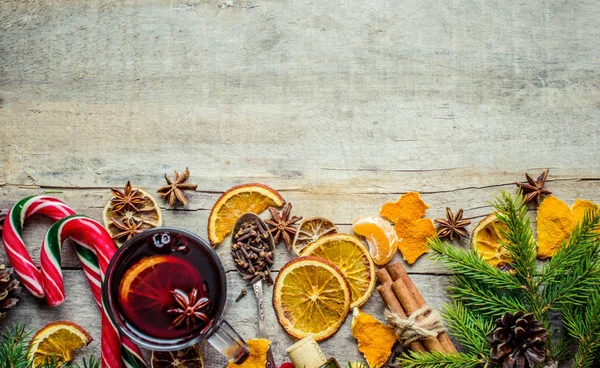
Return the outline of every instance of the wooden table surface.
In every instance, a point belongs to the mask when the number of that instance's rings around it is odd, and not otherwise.
[[[461,208],[475,223],[491,211],[490,201],[499,190],[515,191],[514,181],[523,181],[525,171],[536,174],[550,167],[548,189],[570,204],[578,197],[600,201],[600,101],[598,3],[592,0],[472,1],[407,0],[291,1],[263,0],[35,1],[7,0],[0,3],[0,208],[6,210],[21,197],[50,191],[83,214],[99,219],[111,187],[122,187],[127,180],[152,191],[163,185],[163,174],[189,167],[198,189],[189,195],[189,207],[163,211],[165,225],[186,228],[205,237],[208,213],[220,194],[232,185],[258,181],[278,189],[299,215],[328,217],[348,233],[355,218],[377,214],[381,205],[408,191],[419,191],[431,207],[426,217],[442,217],[446,207]],[[90,330],[96,340],[78,356],[99,352],[100,320],[83,273],[70,249],[63,254],[67,301],[56,309],[39,304],[26,292],[1,326],[24,321],[33,329],[59,319],[73,320]],[[258,336],[257,317],[253,295],[233,303],[243,285],[228,255],[228,242],[217,248],[228,272],[229,302],[226,318],[246,339]],[[408,271],[430,304],[438,309],[446,300],[447,271],[423,257]],[[359,359],[348,319],[336,335],[321,345],[326,353],[343,361]],[[279,326],[269,303],[267,313],[276,359],[283,363],[286,349],[293,341]],[[50,221],[40,218],[27,224],[24,237],[36,255]],[[381,317],[384,306],[376,293],[365,306],[366,311]],[[226,365],[209,346],[203,346],[208,368]],[[275,270],[292,258],[279,248]]]

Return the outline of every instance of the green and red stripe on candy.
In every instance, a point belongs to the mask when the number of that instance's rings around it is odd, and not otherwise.
[[[117,328],[111,322],[106,313],[101,296],[101,287],[105,272],[116,248],[110,236],[98,222],[84,216],[74,215],[74,211],[57,199],[45,196],[33,196],[20,201],[9,211],[9,220],[4,229],[3,238],[9,260],[22,280],[27,279],[26,287],[37,297],[47,297],[49,305],[55,306],[64,302],[64,291],[62,273],[60,266],[60,248],[65,239],[70,238],[74,241],[76,250],[90,284],[94,297],[102,312],[102,367],[115,368],[122,367],[138,368],[147,367],[138,347],[126,338],[120,339]],[[25,247],[21,234],[25,219],[35,213],[43,214],[59,221],[52,225],[48,231],[42,247],[41,262],[41,272],[37,269]]]

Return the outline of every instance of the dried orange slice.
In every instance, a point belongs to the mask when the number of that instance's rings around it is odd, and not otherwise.
[[[387,264],[393,257],[397,250],[400,241],[394,228],[390,223],[379,217],[366,217],[358,219],[354,222],[353,227],[354,232],[359,235],[365,237],[369,247],[369,251],[374,263],[380,266]]]
[[[297,255],[301,255],[306,246],[323,236],[335,234],[339,232],[337,228],[333,222],[325,218],[319,217],[314,217],[303,220],[299,225],[293,243],[293,247],[294,251]]]
[[[476,250],[487,263],[495,267],[504,267],[509,261],[507,250],[501,245],[504,240],[502,236],[502,230],[504,226],[497,218],[495,213],[492,213],[484,218],[475,228],[473,231],[471,239],[471,247]]]
[[[299,339],[310,336],[319,341],[328,338],[338,330],[344,321],[350,309],[351,292],[348,282],[340,270],[331,263],[323,259],[315,257],[301,257],[287,263],[280,271],[275,282],[273,292],[273,306],[280,324],[292,336]]]
[[[33,337],[29,346],[28,357],[29,361],[33,362],[31,367],[36,367],[45,363],[49,360],[62,363],[69,362],[73,359],[73,350],[86,346],[93,340],[89,333],[80,326],[74,323],[66,321],[59,321],[47,325],[38,331]]]
[[[135,208],[131,206],[122,206],[115,202],[116,197],[111,197],[106,204],[103,210],[103,219],[104,225],[115,242],[116,246],[120,246],[127,240],[125,236],[121,237],[117,234],[123,234],[123,229],[118,225],[127,224],[139,224],[138,232],[156,227],[162,226],[162,215],[159,205],[151,194],[140,188],[133,188],[128,184],[123,192],[127,193],[128,190],[136,198],[139,203],[135,205]]]
[[[304,250],[303,255],[319,257],[331,262],[339,268],[347,279],[349,283],[352,295],[351,308],[357,307],[363,305],[371,295],[375,286],[375,275],[374,264],[365,246],[361,243],[359,239],[351,235],[345,234],[335,234],[319,238],[319,239],[311,244]]]
[[[177,351],[167,351],[163,352],[153,351],[151,357],[151,368],[203,368],[204,364],[202,355],[198,345],[193,345],[192,347]]]
[[[267,186],[260,184],[252,183],[235,186],[226,191],[216,202],[211,211],[208,222],[208,234],[211,244],[215,246],[222,242],[227,235],[231,232],[238,218],[245,213],[250,212],[258,214],[264,211],[270,206],[281,207],[284,203],[284,201],[278,192]]]

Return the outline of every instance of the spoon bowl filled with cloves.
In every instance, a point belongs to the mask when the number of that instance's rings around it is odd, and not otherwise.
[[[270,285],[274,283],[270,270],[274,263],[275,245],[274,240],[266,224],[255,213],[244,213],[237,221],[233,229],[231,254],[235,264],[243,279],[247,281],[248,285],[252,285],[256,297],[259,317],[259,334],[261,338],[268,339],[265,317],[263,290],[263,281]],[[275,367],[272,354],[269,349],[267,364],[267,368]]]

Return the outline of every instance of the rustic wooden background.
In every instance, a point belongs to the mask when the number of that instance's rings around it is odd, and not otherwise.
[[[99,219],[110,188],[123,186],[127,180],[153,191],[163,185],[163,173],[190,167],[193,182],[200,184],[186,208],[163,212],[165,225],[183,227],[206,237],[207,214],[219,195],[232,185],[260,181],[280,190],[285,199],[292,202],[297,215],[330,217],[346,232],[356,217],[377,214],[381,204],[409,191],[420,191],[430,207],[427,217],[442,217],[446,206],[465,209],[465,215],[476,222],[491,210],[489,202],[499,190],[514,190],[513,181],[522,180],[525,170],[536,174],[550,167],[548,188],[570,204],[578,197],[600,201],[600,131],[599,22],[600,10],[597,0],[533,0],[283,1],[279,0],[129,1],[37,1],[7,0],[0,2],[0,208],[6,209],[23,196],[51,192],[81,213]],[[26,321],[32,329],[65,318],[87,327],[96,339],[81,355],[99,352],[100,322],[83,273],[69,249],[64,255],[67,302],[55,309],[38,304],[27,293],[1,326]],[[242,286],[224,244],[218,250],[227,269],[230,301],[226,318],[246,339],[258,335],[253,295],[233,303]],[[445,302],[446,270],[423,258],[410,268],[411,276],[434,308]],[[321,345],[326,353],[345,361],[359,358],[348,319],[339,332]],[[279,326],[269,306],[269,327],[278,363],[285,361],[285,349],[293,342]],[[49,222],[40,218],[28,224],[25,237],[36,255]],[[381,317],[383,306],[377,294],[364,306],[367,311]],[[204,348],[209,368],[226,365],[208,346]],[[276,270],[291,258],[281,249],[277,254]]]

